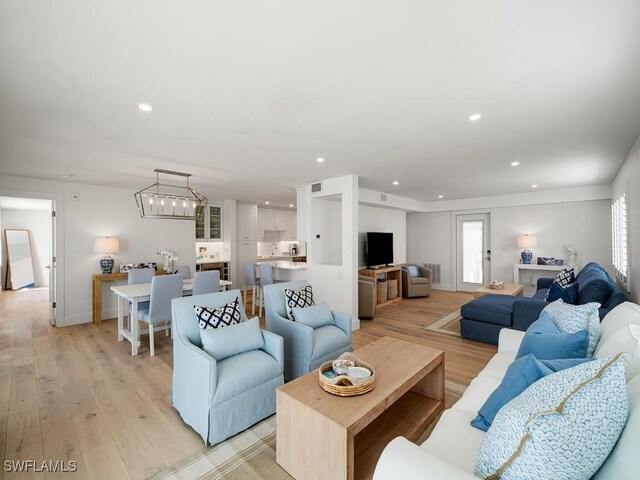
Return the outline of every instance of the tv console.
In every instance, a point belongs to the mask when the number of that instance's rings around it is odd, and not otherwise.
[[[398,286],[398,296],[395,298],[382,303],[378,303],[377,298],[377,287],[374,291],[374,297],[377,308],[396,303],[402,301],[402,283],[401,266],[386,266],[382,267],[367,268],[359,270],[359,274],[362,275],[376,278],[379,275],[385,274],[385,277],[389,279],[396,279]]]

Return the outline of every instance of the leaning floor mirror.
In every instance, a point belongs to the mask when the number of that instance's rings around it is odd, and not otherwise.
[[[11,229],[5,229],[4,232],[7,255],[7,268],[5,284],[5,289],[17,290],[27,287],[35,287],[35,277],[32,258],[32,254],[30,236],[29,230]]]

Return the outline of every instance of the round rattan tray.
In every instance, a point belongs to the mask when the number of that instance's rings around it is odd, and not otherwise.
[[[352,396],[361,395],[373,390],[375,385],[375,369],[369,364],[361,360],[352,353],[347,352],[340,355],[339,359],[343,359],[353,361],[355,366],[364,367],[368,369],[372,372],[371,376],[365,379],[359,379],[353,378],[347,375],[340,375],[332,379],[330,379],[323,375],[323,372],[331,370],[333,361],[324,362],[319,369],[319,381],[321,388],[334,395],[341,396]]]

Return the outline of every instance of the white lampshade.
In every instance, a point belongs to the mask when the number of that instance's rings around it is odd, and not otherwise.
[[[119,253],[119,239],[110,237],[100,237],[96,238],[94,246],[94,252],[101,254]]]
[[[535,235],[531,235],[525,234],[527,235],[521,235],[517,237],[517,247],[526,249],[531,248],[537,248],[537,238]]]

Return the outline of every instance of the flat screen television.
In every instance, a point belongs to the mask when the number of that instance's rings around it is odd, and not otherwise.
[[[367,232],[366,245],[366,258],[367,266],[370,267],[392,264],[394,260],[393,255],[393,233],[373,232]]]

